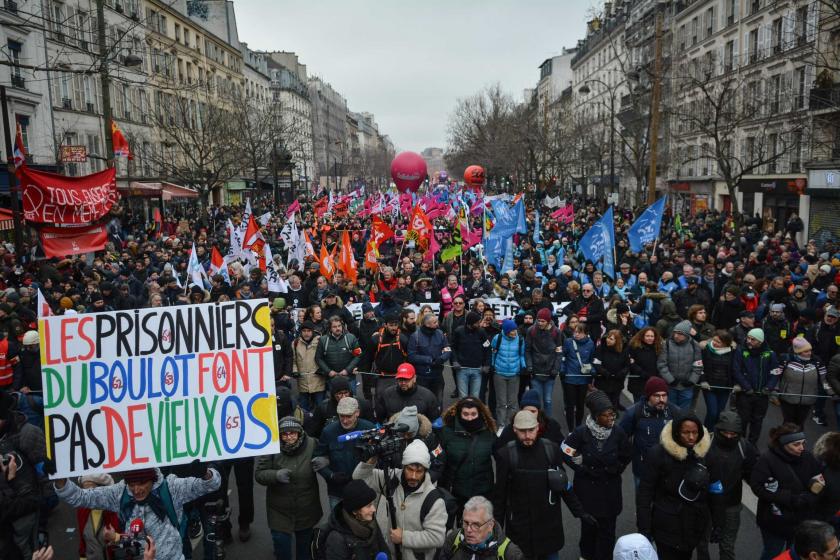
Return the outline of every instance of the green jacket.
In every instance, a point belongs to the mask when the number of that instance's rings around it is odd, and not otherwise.
[[[267,486],[266,499],[266,507],[269,529],[288,533],[314,527],[322,517],[322,511],[317,478],[310,464],[317,442],[315,438],[307,437],[303,445],[292,455],[278,454],[261,456],[256,459],[255,478],[258,483]],[[289,483],[277,483],[277,471],[285,468],[291,470]]]
[[[321,373],[327,375],[330,370],[337,371],[346,370],[348,376],[352,376],[354,368],[358,367],[361,357],[361,350],[357,338],[352,333],[346,332],[337,338],[328,333],[320,337],[315,354],[315,361]]]
[[[492,461],[493,445],[497,436],[485,427],[472,434],[466,431],[461,425],[459,419],[455,418],[452,423],[448,423],[440,430],[439,441],[444,450],[446,458],[444,473],[440,481],[441,485],[452,489],[453,495],[461,499],[466,499],[475,495],[489,497],[494,487],[494,479]]]

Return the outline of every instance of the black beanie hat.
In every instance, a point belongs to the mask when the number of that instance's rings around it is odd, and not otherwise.
[[[330,391],[334,398],[335,394],[341,391],[351,391],[350,383],[346,376],[334,376],[330,383]]]
[[[469,311],[466,316],[465,321],[465,325],[472,325],[481,321],[481,315],[474,311]]]
[[[349,513],[356,511],[373,502],[376,498],[376,493],[363,480],[351,480],[344,488],[342,494],[342,508]]]
[[[590,393],[586,398],[585,403],[591,414],[594,418],[607,410],[614,410],[614,405],[605,392],[600,390],[597,390]]]

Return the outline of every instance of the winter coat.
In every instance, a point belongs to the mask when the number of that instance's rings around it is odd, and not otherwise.
[[[79,537],[79,557],[88,560],[104,560],[107,558],[105,550],[104,535],[104,528],[110,526],[120,533],[123,529],[119,522],[119,518],[116,512],[108,511],[101,511],[99,523],[96,527],[92,522],[91,515],[93,510],[86,508],[77,508],[76,513],[77,525]],[[88,541],[89,538],[95,542]]]
[[[582,366],[587,365],[592,366],[595,352],[595,345],[592,338],[587,337],[579,341],[575,340],[574,337],[570,337],[565,340],[563,347],[563,356],[564,360],[561,374],[563,378],[564,383],[576,385],[585,385],[592,382],[594,371],[593,366],[590,374],[582,374]]]
[[[533,325],[525,331],[525,353],[526,367],[536,375],[554,377],[560,372],[562,365],[562,349],[563,339],[561,331],[552,324],[549,329],[540,329],[537,325]]]
[[[565,541],[561,502],[561,497],[575,516],[580,517],[585,511],[570,487],[561,492],[559,497],[550,490],[546,473],[550,469],[563,470],[562,453],[557,444],[539,437],[531,447],[525,447],[518,441],[510,442],[496,452],[496,482],[493,501],[495,518],[505,525],[507,534],[522,550],[526,557],[530,558],[551,554],[563,548]],[[518,455],[516,470],[512,468],[512,452]]]
[[[657,360],[658,373],[669,385],[681,389],[687,389],[695,386],[699,380],[702,372],[702,354],[699,345],[694,340],[690,339],[680,343],[670,339],[665,341],[663,349]]]
[[[496,522],[489,545],[482,550],[472,551],[463,542],[463,530],[456,529],[449,532],[439,556],[439,560],[498,560],[500,545],[507,540],[502,559],[507,560],[525,560],[525,556],[519,547],[506,537],[498,522]],[[460,538],[459,545],[455,542]]]
[[[130,510],[127,519],[141,518],[144,522],[144,531],[154,539],[157,551],[156,558],[160,560],[179,560],[184,558],[181,538],[179,530],[166,515],[161,518],[156,515],[148,503],[134,503]],[[125,482],[121,481],[109,486],[101,486],[89,489],[81,489],[71,480],[67,480],[64,486],[55,490],[57,496],[73,507],[96,509],[119,512],[124,493],[130,493]],[[184,515],[184,505],[219,488],[221,484],[221,475],[214,469],[210,469],[212,475],[209,480],[194,477],[180,478],[172,474],[165,478],[174,509],[180,522]],[[161,487],[165,477],[156,469],[157,476],[153,486],[153,492]]]
[[[464,295],[463,287],[459,286],[454,291],[447,288],[442,288],[440,291],[441,315],[445,317],[452,309],[453,304],[452,302],[454,298],[460,295]]]
[[[381,422],[408,406],[416,405],[419,413],[436,420],[440,415],[440,406],[435,395],[427,388],[417,384],[411,389],[404,392],[396,385],[389,386],[376,395],[375,413],[377,419]]]
[[[322,517],[322,511],[317,478],[311,464],[317,440],[307,436],[304,442],[291,454],[281,453],[256,457],[255,480],[266,487],[266,510],[268,518],[268,525],[271,530],[289,533],[314,527]],[[277,482],[277,472],[281,469],[291,470],[289,483]]]
[[[840,353],[838,353],[828,362],[826,380],[831,388],[835,395],[840,395]]]
[[[440,327],[446,336],[448,340],[452,340],[455,330],[460,327],[465,326],[466,320],[466,311],[459,316],[456,316],[454,312],[447,313],[440,324]]]
[[[826,372],[825,366],[814,356],[810,360],[804,361],[796,356],[775,370],[780,375],[775,375],[768,386],[772,390],[778,390],[781,394],[779,399],[790,404],[803,405],[811,405],[815,403],[821,387],[830,389],[825,380]]]
[[[747,347],[738,347],[733,358],[733,373],[734,381],[745,391],[751,390],[759,392],[767,388],[772,378],[780,372],[773,373],[780,366],[777,356],[765,343],[755,350]],[[774,384],[778,382],[773,380]]]
[[[324,399],[318,404],[313,413],[312,424],[312,429],[315,436],[320,437],[325,427],[334,422],[338,422],[337,406],[337,402],[334,395],[330,393],[329,398]],[[374,409],[370,402],[360,396],[353,397],[359,402],[360,418],[372,422],[374,421]]]
[[[629,318],[626,324],[622,323],[621,319],[618,314],[616,309],[612,308],[607,311],[606,316],[605,329],[607,332],[611,330],[618,330],[621,334],[622,340],[625,347],[638,330],[634,323],[633,318]]]
[[[353,471],[360,460],[356,447],[356,441],[339,442],[338,437],[353,431],[362,431],[375,428],[375,423],[359,417],[355,426],[348,430],[344,429],[339,421],[333,421],[322,430],[313,457],[327,457],[330,461],[328,466],[318,472],[327,482],[329,496],[341,496],[344,487],[350,480]],[[338,476],[332,476],[337,472]]]
[[[754,445],[743,437],[734,438],[731,442],[716,432],[712,437],[711,447],[706,459],[706,463],[709,469],[712,485],[716,482],[721,482],[720,493],[710,495],[710,500],[712,504],[713,524],[719,519],[723,519],[723,509],[741,504],[743,482],[749,483],[752,471],[758,459],[758,453]]]
[[[573,490],[588,513],[596,517],[614,517],[620,514],[623,508],[621,475],[632,459],[632,446],[628,437],[621,427],[616,424],[611,430],[609,436],[604,440],[595,439],[588,426],[584,424],[577,427],[565,440],[561,446],[563,457],[567,464],[574,472]],[[578,465],[572,459],[572,455],[582,455],[582,463]]]
[[[363,318],[357,323],[356,330],[358,334],[358,339],[362,354],[359,365],[359,369],[363,371],[371,371],[371,365],[374,353],[372,350],[374,334],[380,329],[379,321],[375,319],[369,320]]]
[[[813,338],[808,340],[812,343],[813,348],[813,352],[823,363],[827,363],[840,349],[840,322],[836,323],[831,327],[824,322],[820,322],[815,328],[813,332]]]
[[[480,368],[489,365],[490,359],[490,342],[484,329],[480,328],[471,328],[467,326],[461,326],[455,329],[452,339],[452,357],[453,365],[458,363],[461,367],[476,368]]]
[[[750,477],[750,486],[758,499],[756,519],[760,528],[788,539],[792,538],[795,527],[803,520],[819,518],[816,508],[818,498],[808,490],[808,483],[811,478],[821,472],[821,466],[815,457],[808,451],[804,451],[799,457],[795,457],[776,447],[771,447],[759,457]]]
[[[628,382],[628,388],[634,395],[643,393],[645,384],[650,377],[657,376],[658,371],[657,366],[657,358],[656,347],[652,345],[643,344],[638,348],[630,347],[628,352],[631,360],[629,371],[631,377]]]
[[[395,504],[396,526],[403,529],[403,544],[400,546],[403,560],[415,560],[420,557],[430,560],[434,557],[435,550],[443,546],[446,532],[447,513],[443,499],[435,500],[424,520],[420,521],[420,511],[425,498],[435,487],[428,472],[417,490],[407,495],[402,485],[398,482],[402,473],[401,469],[396,469],[391,473],[398,481],[390,483],[395,487],[393,491],[393,503]],[[386,493],[386,476],[384,471],[366,462],[360,462],[354,471],[353,478],[365,481],[376,493],[378,502],[381,495]],[[384,503],[378,508],[378,512],[387,509]]]
[[[763,322],[762,329],[765,335],[765,343],[779,356],[790,353],[793,336],[793,329],[791,324],[785,319],[777,321],[768,316]]]
[[[624,351],[620,352],[616,352],[613,348],[609,347],[603,342],[597,349],[593,363],[595,371],[595,387],[610,394],[619,393],[624,387],[625,380],[629,372],[630,360],[628,352]]]
[[[636,494],[637,525],[640,533],[652,535],[655,542],[681,550],[692,550],[705,537],[710,521],[707,487],[701,488],[697,501],[688,501],[680,496],[679,489],[685,475],[697,463],[703,463],[711,445],[709,433],[703,427],[703,434],[691,452],[674,440],[671,421],[661,431],[659,444],[650,449],[646,458],[646,466]]]
[[[347,375],[353,375],[353,370],[357,368],[361,357],[361,351],[357,338],[352,333],[346,332],[337,337],[328,332],[319,338],[315,360],[320,371],[325,374],[332,370],[338,372],[342,370],[346,371]]]
[[[397,370],[401,364],[406,362],[409,339],[403,332],[399,332],[395,337],[391,335],[383,328],[373,334],[368,351],[369,356],[368,360],[372,367],[371,371],[385,375],[394,376]]]
[[[327,305],[322,299],[321,303],[322,311],[322,316],[325,321],[329,322],[331,317],[338,317],[344,322],[345,328],[349,328],[355,325],[352,313],[345,307],[341,298],[337,297],[336,299],[337,303],[333,305]]]
[[[645,471],[645,462],[648,451],[660,441],[660,433],[679,411],[675,406],[669,403],[664,410],[660,411],[648,405],[645,399],[634,404],[626,410],[619,424],[632,441],[634,451],[633,458],[633,471],[635,476],[641,477]]]
[[[293,369],[293,355],[291,343],[282,331],[275,331],[273,338],[273,357],[275,380],[279,383],[281,376],[291,376]]]
[[[319,338],[316,334],[308,344],[301,338],[295,339],[292,344],[293,354],[293,375],[298,379],[298,389],[300,393],[319,393],[326,390],[326,383],[325,376],[320,373],[316,360],[316,354],[318,346]]]
[[[491,364],[494,369],[496,374],[506,377],[512,377],[518,375],[522,369],[526,368],[525,351],[525,343],[519,335],[513,338],[507,335],[500,333],[493,338],[491,342]]]
[[[370,538],[364,539],[354,534],[344,518],[344,512],[341,502],[333,508],[327,525],[329,532],[323,546],[326,560],[374,560],[379,552],[388,552],[388,545],[375,519],[371,524],[372,529]]]
[[[444,349],[449,347],[445,334],[439,329],[430,330],[425,327],[419,327],[409,338],[408,351],[408,360],[415,368],[417,377],[432,378],[440,378],[443,370],[443,364],[451,357],[451,349],[445,352]]]
[[[732,387],[733,383],[733,358],[734,352],[731,348],[717,349],[712,347],[712,344],[708,344],[702,351],[703,368],[703,372],[700,379],[701,382],[706,382],[713,386]]]
[[[682,320],[676,311],[676,306],[672,300],[668,299],[662,302],[661,309],[661,318],[656,322],[655,327],[663,339],[668,339],[671,335],[674,327]]]
[[[566,316],[576,315],[581,318],[585,318],[585,322],[589,336],[593,340],[598,340],[601,336],[602,323],[605,318],[605,311],[602,300],[593,294],[588,300],[581,296],[572,301],[563,311]]]
[[[439,434],[440,443],[447,457],[442,478],[439,485],[451,489],[452,494],[463,502],[475,495],[490,497],[494,482],[492,456],[496,435],[485,426],[475,432],[468,432],[462,426],[459,419],[454,415],[446,418],[445,423]]]
[[[541,409],[538,414],[538,436],[549,440],[559,445],[564,441],[565,435],[559,422],[553,418],[548,416]],[[511,422],[504,427],[495,442],[493,448],[494,453],[509,442],[517,439]]]
[[[741,312],[745,309],[743,304],[740,300],[736,299],[731,301],[718,301],[715,305],[711,315],[711,320],[718,328],[725,329],[729,329],[736,326]]]

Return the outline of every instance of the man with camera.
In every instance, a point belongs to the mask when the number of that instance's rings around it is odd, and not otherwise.
[[[344,487],[351,480],[353,471],[360,461],[352,442],[341,442],[338,437],[357,430],[369,430],[375,427],[373,423],[360,417],[359,402],[354,397],[346,396],[337,405],[338,421],[328,424],[322,432],[312,460],[313,469],[321,475],[327,483],[330,506],[332,509],[340,501]]]
[[[146,533],[154,539],[158,560],[181,560],[183,556],[183,543],[180,529],[184,505],[219,488],[221,483],[221,475],[214,469],[209,469],[195,461],[195,470],[190,477],[180,478],[172,474],[164,478],[158,468],[142,469],[125,473],[123,480],[113,485],[82,489],[67,479],[55,480],[56,495],[71,506],[105,510],[117,512],[122,525],[126,527],[139,521]]]
[[[374,456],[364,462],[359,463],[353,473],[353,478],[364,481],[380,495],[386,497],[390,524],[385,532],[388,543],[401,552],[402,560],[432,560],[436,552],[444,543],[448,515],[443,497],[435,487],[428,473],[431,461],[428,449],[422,441],[415,440],[408,445],[402,455],[402,469],[380,469],[375,467],[379,458]]]

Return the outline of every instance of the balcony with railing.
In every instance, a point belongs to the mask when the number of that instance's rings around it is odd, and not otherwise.
[[[826,87],[815,87],[810,90],[810,101],[809,106],[811,110],[815,111],[836,110],[840,110],[840,82]]]

